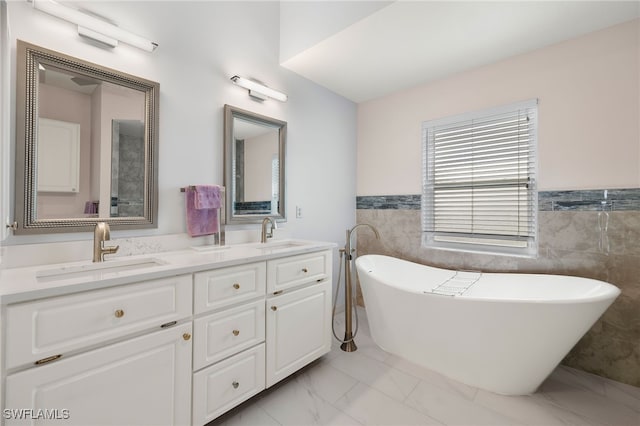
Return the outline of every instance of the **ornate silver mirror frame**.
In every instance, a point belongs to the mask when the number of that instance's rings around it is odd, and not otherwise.
[[[46,49],[18,40],[17,47],[16,106],[16,159],[15,182],[15,208],[16,234],[32,234],[81,231],[91,230],[97,222],[108,222],[113,229],[157,228],[158,194],[158,161],[159,83],[154,82]],[[143,188],[138,191],[143,194],[142,206],[134,215],[123,217],[112,217],[112,201],[100,207],[99,212],[89,216],[52,218],[48,219],[39,218],[37,212],[38,180],[39,76],[42,70],[48,67],[85,79],[118,86],[116,89],[139,91],[143,100],[144,144]]]
[[[285,165],[287,122],[261,115],[225,104],[224,111],[224,183],[226,189],[226,224],[260,223],[267,215],[279,221],[286,221],[285,194]],[[252,191],[248,182],[261,182],[270,194],[264,195],[264,191]],[[260,157],[260,163],[250,162],[249,156]],[[255,173],[259,170],[263,171],[249,180],[249,172]],[[263,196],[252,197],[250,193],[262,192]],[[274,148],[265,150],[266,144]],[[252,146],[257,146],[256,151],[252,152]],[[247,185],[243,184],[246,177]]]

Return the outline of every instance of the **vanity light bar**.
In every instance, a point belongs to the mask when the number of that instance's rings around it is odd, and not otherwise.
[[[89,38],[98,41],[111,47],[117,47],[118,43],[118,40],[110,37],[104,36],[104,35],[85,27],[78,25],[78,35]]]
[[[115,47],[119,41],[150,52],[154,51],[158,44],[118,27],[110,23],[72,8],[63,5],[52,0],[32,0],[34,8],[78,25],[78,31],[80,35],[94,39],[111,46]]]
[[[263,95],[277,100],[283,102],[287,102],[288,96],[284,93],[268,87],[252,80],[235,75],[236,76],[231,77],[232,81],[239,86],[249,90],[251,96],[264,100],[264,97],[259,95]]]

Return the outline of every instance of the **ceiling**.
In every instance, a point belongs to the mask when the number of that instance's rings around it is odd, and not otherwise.
[[[397,1],[376,10],[314,43],[283,61],[283,66],[357,103],[363,102],[460,72],[495,62],[640,17],[640,1],[467,1]]]

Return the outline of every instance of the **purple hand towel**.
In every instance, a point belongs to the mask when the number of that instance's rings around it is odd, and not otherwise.
[[[194,207],[199,210],[204,209],[219,209],[221,206],[221,202],[220,198],[221,194],[220,186],[214,185],[195,185],[195,192]]]
[[[84,213],[87,214],[97,214],[98,212],[98,206],[99,202],[97,201],[87,201],[85,204]]]
[[[186,205],[187,227],[188,232],[191,237],[201,236],[213,234],[219,232],[219,208],[200,209],[196,208],[196,190],[189,188],[186,191]]]

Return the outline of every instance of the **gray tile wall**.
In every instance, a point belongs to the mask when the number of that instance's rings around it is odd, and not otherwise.
[[[408,207],[388,207],[394,200],[383,197],[357,197],[357,223],[370,223],[378,229],[382,238],[379,242],[367,232],[358,233],[358,254],[374,253],[385,254],[428,265],[454,269],[478,269],[490,272],[544,273],[579,276],[607,281],[619,287],[623,292],[604,315],[578,343],[564,360],[563,364],[636,386],[640,386],[640,266],[640,190],[622,190],[617,193],[609,190],[606,206],[610,209],[608,234],[611,250],[606,254],[599,249],[598,212],[603,191],[569,191],[540,193],[539,230],[539,256],[535,259],[434,250],[421,247],[420,196],[407,196],[414,204]]]

